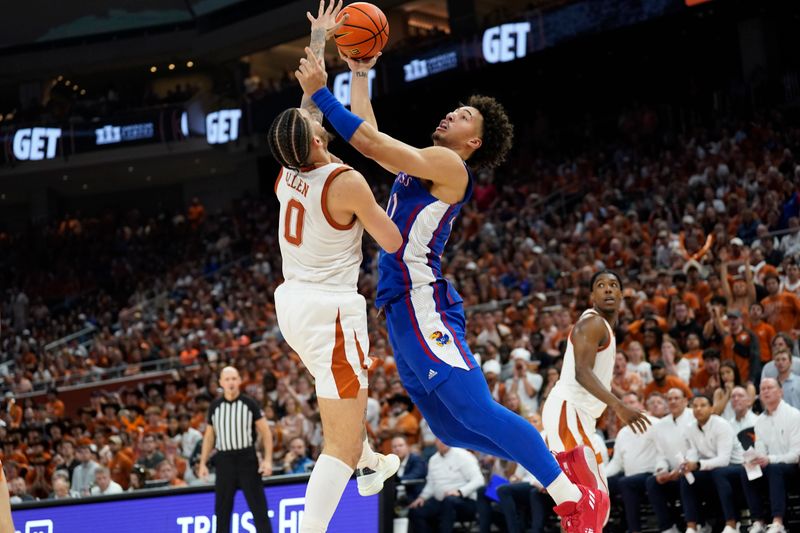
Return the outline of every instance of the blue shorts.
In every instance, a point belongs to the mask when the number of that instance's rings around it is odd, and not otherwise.
[[[400,376],[407,390],[419,389],[413,381],[419,382],[427,394],[433,390],[449,376],[453,368],[470,370],[479,366],[467,344],[465,333],[465,319],[462,301],[457,292],[446,282],[440,281],[413,290],[385,306],[389,336]]]

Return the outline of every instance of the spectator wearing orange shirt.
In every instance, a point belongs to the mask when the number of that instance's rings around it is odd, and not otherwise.
[[[796,329],[800,320],[800,299],[792,293],[784,292],[780,292],[780,278],[776,275],[772,274],[765,277],[765,284],[768,294],[761,302],[764,308],[765,319],[769,324],[773,326],[778,333],[783,332],[789,333]]]
[[[672,281],[674,288],[670,290],[670,296],[676,296],[680,301],[685,303],[695,314],[700,310],[700,298],[695,294],[689,290],[687,286],[688,282],[688,278],[686,274],[682,272],[679,272],[673,275]]]
[[[683,358],[689,362],[691,375],[693,376],[704,367],[703,355],[703,351],[701,348],[701,334],[695,333],[693,332],[688,335],[686,339],[687,351],[683,354]]]
[[[632,392],[638,394],[640,390],[644,388],[642,379],[638,373],[628,371],[628,360],[626,355],[622,352],[617,352],[614,365],[611,386],[611,392],[621,399],[626,392]]]
[[[53,387],[48,390],[47,395],[46,410],[48,414],[57,419],[63,418],[65,413],[65,407],[64,402],[59,399],[57,390]]]
[[[763,304],[756,302],[750,306],[750,328],[757,336],[759,340],[760,354],[761,362],[764,363],[771,361],[772,357],[771,346],[770,344],[776,333],[775,329],[769,324],[763,321],[764,309]]]
[[[133,468],[133,461],[132,457],[123,447],[123,443],[121,437],[117,435],[112,435],[109,439],[108,445],[111,453],[111,457],[107,466],[110,472],[112,480],[121,485],[126,491],[130,481],[130,474]]]
[[[721,385],[720,370],[721,363],[719,350],[715,348],[708,348],[703,351],[703,367],[693,376],[690,384],[692,389],[699,394],[705,395],[712,397],[715,390]]]
[[[144,429],[144,433],[151,433],[162,434],[167,432],[168,427],[162,416],[160,407],[154,406],[150,406],[145,410],[146,422]]]
[[[187,218],[191,225],[192,229],[197,229],[205,219],[205,211],[204,206],[200,203],[199,198],[195,197],[191,199],[191,203],[187,211]]]
[[[168,460],[164,460],[157,466],[157,479],[167,481],[170,487],[180,487],[187,486],[186,482],[178,477],[178,469]]]
[[[657,360],[651,364],[651,370],[653,377],[653,381],[644,388],[644,396],[645,400],[654,392],[658,392],[664,395],[672,388],[677,388],[683,391],[687,398],[691,398],[693,394],[691,390],[681,379],[673,375],[668,375],[663,360]]]
[[[634,305],[634,313],[637,318],[640,318],[644,316],[645,307],[649,306],[653,308],[656,314],[660,316],[667,316],[667,311],[668,301],[667,299],[657,295],[658,284],[656,278],[649,278],[644,281],[643,290],[647,299],[641,300]]]
[[[727,313],[728,327],[723,339],[722,350],[722,361],[730,360],[735,363],[744,382],[757,383],[760,375],[761,365],[758,336],[752,331],[744,327],[744,320],[741,312],[737,309],[729,309]]]
[[[381,453],[391,453],[391,442],[394,437],[399,436],[405,437],[410,446],[417,443],[419,436],[419,421],[410,412],[414,406],[412,400],[407,396],[403,394],[396,394],[387,400],[391,409],[387,417],[382,418],[379,424],[378,437],[382,440],[381,449]]]
[[[723,249],[720,253],[721,262],[720,271],[720,277],[724,295],[726,299],[728,308],[738,310],[746,320],[750,309],[750,305],[756,301],[756,292],[750,260],[750,253],[748,248],[744,248],[740,259],[744,267],[744,276],[738,275],[733,276],[733,286],[729,280],[729,263],[727,251]],[[742,242],[738,238],[733,238],[732,245],[735,241]]]

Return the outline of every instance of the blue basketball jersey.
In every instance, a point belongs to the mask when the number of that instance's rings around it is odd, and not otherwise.
[[[438,199],[431,194],[420,179],[400,171],[397,176],[392,188],[387,208],[387,213],[399,229],[403,237],[403,246],[395,253],[380,252],[379,263],[379,277],[376,302],[376,307],[381,307],[415,288],[431,284],[437,281],[444,281],[441,269],[441,258],[446,243],[452,231],[452,226],[464,203],[471,198],[473,191],[473,175],[465,163],[468,176],[468,183],[463,200],[455,204],[448,204]],[[453,290],[451,294],[460,299]]]

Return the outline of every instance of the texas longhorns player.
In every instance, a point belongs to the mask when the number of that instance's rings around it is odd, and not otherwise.
[[[592,308],[585,310],[570,333],[559,381],[554,386],[543,407],[543,422],[548,444],[552,451],[558,452],[557,459],[568,476],[577,478],[579,483],[608,492],[607,483],[599,465],[602,461],[598,450],[594,450],[589,437],[595,430],[597,420],[608,407],[612,408],[624,425],[630,425],[635,432],[645,432],[650,421],[642,413],[628,407],[610,391],[616,352],[616,343],[613,329],[617,322],[622,291],[622,281],[616,273],[608,270],[596,272],[591,280],[591,294]],[[575,464],[587,464],[591,467],[590,471],[572,472],[570,466]],[[586,461],[570,461],[570,454],[586,453]]]

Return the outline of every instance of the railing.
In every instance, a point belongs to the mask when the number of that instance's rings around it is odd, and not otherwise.
[[[69,343],[76,339],[80,339],[85,336],[95,333],[98,329],[94,324],[88,323],[84,329],[61,338],[44,346],[44,350],[47,352]],[[83,344],[90,342],[91,338],[80,343]]]

